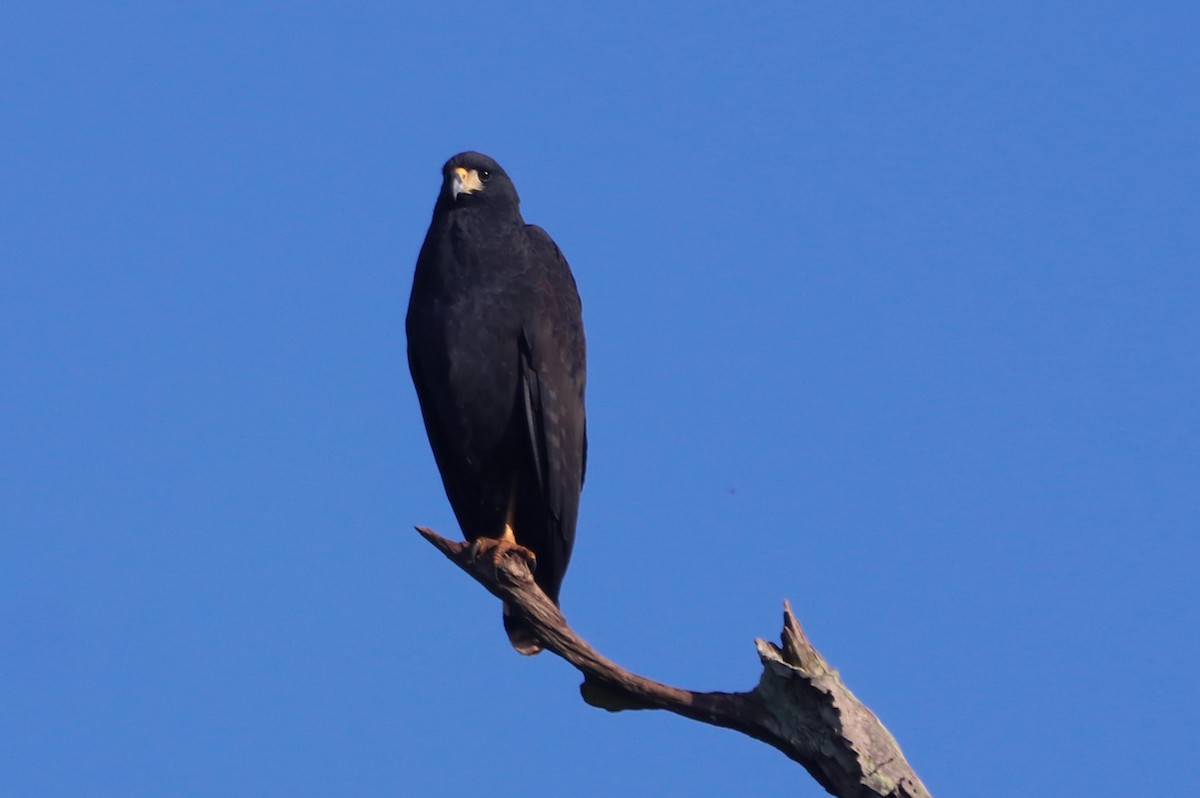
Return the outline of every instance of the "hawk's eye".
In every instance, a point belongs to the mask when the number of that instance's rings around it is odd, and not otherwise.
[[[491,173],[487,170],[479,170],[478,175],[481,181],[481,182],[485,183],[489,182],[491,178]]]

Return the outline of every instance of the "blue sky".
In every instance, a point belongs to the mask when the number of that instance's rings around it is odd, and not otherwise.
[[[497,157],[517,182],[526,218],[547,228],[570,258],[583,296],[589,347],[590,460],[575,557],[562,594],[567,618],[604,653],[643,675],[698,690],[749,689],[760,673],[752,638],[777,636],[785,597],[845,682],[884,720],[935,795],[1167,794],[1193,766],[1200,718],[1200,543],[1200,157],[1200,11],[1186,3],[693,4],[462,4],[7,4],[0,15],[0,780],[17,796],[440,795],[823,795],[797,766],[758,742],[660,713],[607,714],[581,703],[576,672],[554,657],[518,658],[505,643],[497,603],[412,533],[414,523],[457,534],[426,443],[404,358],[403,315],[415,260],[447,156],[470,147]]]

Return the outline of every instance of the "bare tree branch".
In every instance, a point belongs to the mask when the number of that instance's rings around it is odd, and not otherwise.
[[[570,628],[562,614],[535,583],[523,548],[502,546],[486,538],[471,544],[447,540],[428,528],[417,527],[417,532],[528,622],[545,648],[575,666],[585,677],[580,690],[586,703],[612,711],[635,709],[662,709],[708,724],[733,729],[777,748],[805,768],[830,794],[844,798],[929,798],[930,794],[905,760],[896,741],[878,719],[842,683],[839,676],[809,642],[785,601],[781,646],[760,639],[755,642],[764,670],[755,689],[743,693],[695,692],[662,684],[632,673],[599,654]]]

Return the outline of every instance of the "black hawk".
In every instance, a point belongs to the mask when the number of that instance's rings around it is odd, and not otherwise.
[[[491,538],[528,549],[536,559],[534,578],[541,588],[556,604],[573,545],[587,452],[585,413],[585,346],[580,298],[568,262],[544,229],[523,222],[516,188],[502,167],[483,153],[465,152],[452,157],[442,168],[442,186],[417,263],[407,316],[408,360],[430,444],[450,503],[467,541]],[[534,634],[505,608],[504,625],[514,649],[533,655],[541,649]]]

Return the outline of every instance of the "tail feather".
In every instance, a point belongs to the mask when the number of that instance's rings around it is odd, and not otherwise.
[[[510,607],[505,603],[503,611],[503,624],[511,645],[518,653],[528,656],[537,655],[542,649],[541,645],[529,624],[511,612]]]

